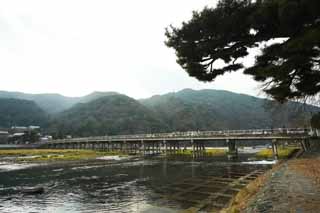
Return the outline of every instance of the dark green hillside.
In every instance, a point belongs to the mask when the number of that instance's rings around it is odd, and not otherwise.
[[[68,108],[65,111],[51,115],[50,124],[48,130],[52,134],[60,136],[66,135],[83,136],[144,133],[203,130],[238,129],[274,128],[285,127],[308,127],[311,115],[320,110],[316,107],[292,102],[281,105],[269,100],[220,90],[202,90],[198,91],[186,89],[179,92],[154,96],[148,99],[137,101],[129,97],[112,92],[95,92],[83,97],[75,98],[69,98],[58,95],[34,95],[19,93],[0,92],[0,97],[5,95],[26,98],[34,97],[37,101],[2,99],[2,105],[0,117],[0,126],[24,125],[38,125],[45,126],[47,119],[42,109],[46,108],[54,111]],[[34,102],[38,103],[39,107]]]
[[[0,98],[0,127],[9,128],[12,126],[22,126],[37,125],[42,127],[46,126],[48,118],[45,112],[38,106],[32,101],[24,100],[12,99],[8,99]]]
[[[184,131],[197,130],[216,129],[217,126],[225,127],[224,121],[219,118],[219,114],[213,111],[211,113],[210,117],[208,117],[208,110],[200,104],[193,104],[182,100],[174,96],[168,95],[170,96],[164,97],[159,96],[153,100],[146,100],[142,102],[154,112],[157,116],[162,118],[168,125],[172,131]]]
[[[119,134],[131,134],[148,133],[167,130],[166,125],[163,123],[148,109],[135,100],[123,95],[111,95],[86,103],[81,103],[62,113],[57,116],[51,125],[50,131],[57,133],[59,136],[69,134],[76,136],[110,135]]]
[[[272,101],[253,97],[248,95],[238,94],[226,91],[214,90],[202,90],[198,91],[186,89],[176,93],[170,93],[165,95],[152,97],[148,99],[141,100],[141,103],[153,110],[159,116],[165,118],[171,129],[181,131],[186,129],[193,130],[237,129],[249,129],[279,127],[290,127],[303,126],[308,119],[310,114],[303,112],[303,105],[291,102],[284,105],[279,105]],[[306,111],[311,112],[317,111],[318,107],[306,106]]]

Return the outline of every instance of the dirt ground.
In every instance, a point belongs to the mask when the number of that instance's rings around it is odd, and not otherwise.
[[[287,212],[292,213],[302,213],[306,212],[307,213],[320,213],[320,154],[315,155],[313,154],[300,159],[291,160],[284,163],[277,169],[273,172],[260,189],[248,202],[245,208],[240,211],[243,212],[254,213],[267,212],[276,212],[283,213]]]

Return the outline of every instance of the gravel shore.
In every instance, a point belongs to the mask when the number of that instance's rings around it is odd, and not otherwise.
[[[285,162],[275,171],[271,175],[266,181],[264,185],[255,196],[250,199],[245,208],[241,212],[251,213],[274,212],[284,213],[287,212],[293,213],[294,212],[303,212],[320,213],[320,189],[318,181],[320,174],[320,156],[314,156],[301,159],[292,160]]]

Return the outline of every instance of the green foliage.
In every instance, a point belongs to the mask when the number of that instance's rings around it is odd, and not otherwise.
[[[258,1],[242,0],[220,0],[216,8],[205,8],[199,12],[194,12],[191,20],[184,22],[180,28],[170,27],[166,32],[167,39],[166,46],[176,49],[177,61],[191,76],[203,81],[213,81],[217,76],[244,68],[242,60],[238,60],[244,58],[249,54],[248,50],[258,46],[263,42],[279,38],[280,41],[262,47],[262,54],[257,57],[254,65],[244,69],[244,73],[251,75],[258,81],[265,83],[264,91],[280,102],[290,99],[307,97],[316,95],[320,90],[319,84],[320,80],[320,0],[262,0]],[[216,66],[220,60],[225,64],[221,67]]]
[[[25,100],[12,99],[8,99],[0,98],[0,127],[10,128],[12,126],[24,126],[35,125],[44,126],[47,124],[48,118],[45,112],[37,106],[34,102]]]

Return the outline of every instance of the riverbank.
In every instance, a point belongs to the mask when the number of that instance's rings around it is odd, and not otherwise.
[[[113,156],[128,157],[129,154],[123,152],[113,151],[87,150],[65,149],[11,149],[7,150],[0,150],[0,158],[4,158],[7,160],[17,162],[17,163],[22,162],[44,162],[67,161],[72,161],[87,160],[108,158]],[[212,157],[226,155],[227,150],[223,149],[208,149],[203,153],[208,157]],[[185,150],[183,151],[181,150],[177,152],[168,152],[167,155],[170,156],[188,156],[193,157],[192,150]]]
[[[261,176],[251,183],[236,196],[233,201],[231,206],[227,210],[223,210],[223,212],[246,212],[250,213],[269,212],[319,212],[320,204],[320,154],[306,154],[300,159],[295,159],[287,161],[284,161],[275,166],[272,170]]]
[[[298,147],[279,147],[278,150],[278,158],[281,159],[286,159],[291,156],[295,153],[301,149]],[[272,158],[273,156],[273,152],[271,148],[269,149],[263,149],[260,151],[256,153],[256,157],[260,159]]]
[[[101,158],[108,156],[121,156],[125,157],[126,155],[122,153],[116,152],[109,152],[90,150],[84,150],[62,149],[16,149],[12,150],[0,150],[0,157],[8,161],[21,162],[45,162],[68,161],[90,160],[94,159]]]
[[[13,161],[17,163],[22,162],[45,162],[68,161],[73,161],[86,160],[99,159],[106,158],[114,156],[124,157],[128,157],[128,154],[126,153],[115,151],[109,152],[111,151],[89,150],[62,149],[9,149],[7,150],[0,150],[0,158],[9,161]],[[202,154],[207,157],[215,157],[220,156],[227,155],[227,149],[206,149]],[[273,158],[272,150],[268,149],[263,149],[257,152],[253,157],[259,160],[264,159],[268,160]],[[168,152],[166,156],[185,157],[193,157],[192,150],[187,149],[174,152]],[[279,158],[281,159],[286,158],[296,151],[296,148],[284,148],[279,150]]]

